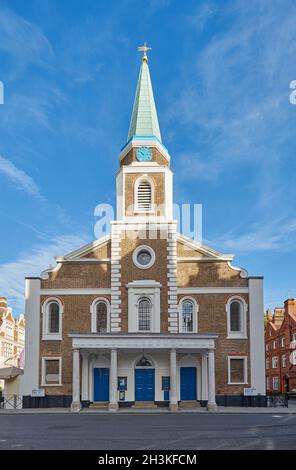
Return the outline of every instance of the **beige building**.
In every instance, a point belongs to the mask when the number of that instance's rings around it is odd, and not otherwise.
[[[139,76],[127,142],[119,154],[119,166],[116,176],[117,206],[116,218],[111,224],[111,234],[95,241],[65,256],[56,258],[57,266],[44,270],[38,278],[26,278],[26,318],[27,322],[26,361],[24,380],[24,406],[34,406],[33,389],[44,389],[43,406],[70,406],[74,412],[95,403],[108,405],[111,411],[124,406],[141,406],[145,403],[154,406],[168,406],[174,411],[184,404],[207,406],[209,410],[215,410],[217,404],[242,404],[244,389],[252,387],[259,400],[265,393],[263,299],[263,277],[249,277],[246,270],[232,265],[233,255],[220,253],[177,232],[177,222],[173,217],[173,177],[170,154],[163,144],[158,121],[146,55],[144,56]]]
[[[20,356],[24,350],[25,342],[25,319],[23,313],[17,318],[12,315],[12,308],[7,305],[7,297],[0,297],[0,369],[13,366],[18,367],[20,364]],[[4,382],[0,379],[0,388],[4,388]]]

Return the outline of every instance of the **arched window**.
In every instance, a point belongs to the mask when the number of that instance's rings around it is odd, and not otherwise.
[[[106,333],[107,331],[107,306],[105,302],[101,301],[96,304],[96,331],[99,333]]]
[[[182,304],[182,332],[193,332],[193,321],[194,307],[193,302],[189,300],[185,300]]]
[[[105,333],[110,332],[110,305],[108,300],[102,297],[103,298],[96,298],[92,303],[90,307],[91,319],[91,332],[96,333]]]
[[[137,186],[136,187],[136,211],[143,212],[148,212],[152,210],[152,188],[150,182],[146,180],[141,180]]]
[[[138,307],[138,325],[139,331],[150,331],[151,329],[151,305],[150,300],[146,298],[142,298],[139,302]]]
[[[228,337],[235,339],[247,338],[247,305],[243,298],[237,298],[231,297],[228,301],[226,305],[227,319],[227,323]]]
[[[42,306],[43,323],[42,334],[43,339],[52,340],[62,340],[62,321],[63,305],[60,299],[56,298],[46,299]]]
[[[197,318],[198,306],[194,299],[188,298],[189,299],[184,299],[180,301],[179,308],[179,332],[186,333],[193,333],[197,332]]]
[[[230,307],[230,331],[233,332],[241,332],[242,328],[242,311],[241,313],[242,306],[240,302],[236,300],[235,300],[231,302]]]
[[[49,304],[48,309],[48,333],[52,334],[57,333],[59,333],[59,321],[60,311],[58,303],[54,301]]]

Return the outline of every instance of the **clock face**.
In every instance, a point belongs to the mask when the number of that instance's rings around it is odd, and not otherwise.
[[[145,146],[138,148],[136,155],[138,161],[150,161],[152,158],[152,152],[150,148],[148,147],[143,147]]]

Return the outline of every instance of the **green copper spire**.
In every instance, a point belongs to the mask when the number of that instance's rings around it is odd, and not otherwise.
[[[137,86],[128,136],[128,140],[134,136],[156,136],[161,142],[161,137],[153,92],[146,52],[149,48],[145,45],[138,49],[144,52],[143,60],[140,71]]]

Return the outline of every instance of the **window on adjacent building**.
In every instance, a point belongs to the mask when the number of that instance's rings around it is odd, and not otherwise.
[[[269,377],[266,377],[266,389],[269,390]]]
[[[275,341],[277,340],[273,341],[273,349],[276,349],[277,347],[277,341]]]
[[[228,376],[229,374],[228,380],[230,384],[242,384],[247,383],[246,358],[236,357],[229,357]]]
[[[269,358],[267,358],[266,361],[266,369],[269,369]]]
[[[277,368],[278,366],[278,357],[276,356],[275,355],[272,359],[272,368]]]
[[[243,299],[231,298],[226,305],[227,317],[228,337],[235,339],[246,338],[246,321],[247,305]]]
[[[269,349],[269,345],[267,343],[265,348],[267,352]]]
[[[148,212],[152,210],[152,190],[150,182],[146,180],[141,180],[137,186],[136,198],[136,211],[143,212]]]
[[[293,333],[292,336],[292,341],[296,341],[296,333]]]
[[[150,331],[151,329],[151,304],[150,300],[146,298],[142,298],[139,302],[138,307],[138,327],[139,331]]]
[[[286,354],[282,355],[282,367],[286,367],[286,355],[284,355]]]
[[[96,304],[96,331],[99,333],[103,333],[107,332],[107,306],[105,302],[101,301]]]
[[[50,358],[43,358],[42,363],[42,385],[45,386],[57,386],[61,385],[61,358],[59,357],[52,357]]]
[[[285,346],[285,337],[282,337],[281,340],[281,345],[283,349]]]
[[[279,388],[279,379],[276,375],[275,378],[274,376],[272,380],[273,382],[273,390],[278,390]]]

